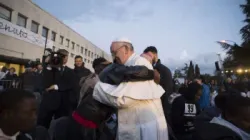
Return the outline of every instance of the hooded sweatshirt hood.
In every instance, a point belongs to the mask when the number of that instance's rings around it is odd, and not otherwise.
[[[210,123],[213,123],[221,125],[226,127],[230,129],[239,135],[242,139],[243,140],[250,140],[250,134],[249,134],[246,132],[242,130],[226,120],[222,119],[224,118],[218,117],[216,117],[212,119]]]
[[[191,83],[190,85],[189,83],[186,93],[184,93],[185,100],[186,99],[190,101],[194,101],[195,100],[195,96],[201,88],[201,86],[197,83]]]

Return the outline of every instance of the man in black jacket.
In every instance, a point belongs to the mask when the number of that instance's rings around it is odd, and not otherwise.
[[[49,128],[50,123],[53,116],[54,116],[54,120],[55,119],[65,116],[69,116],[75,108],[77,105],[77,96],[75,91],[76,85],[76,83],[75,74],[73,70],[66,66],[66,64],[68,60],[68,51],[63,49],[61,49],[56,52],[60,54],[61,54],[63,58],[63,65],[59,67],[51,67],[50,64],[43,70],[44,85],[46,90],[43,95],[43,99],[42,99],[38,114],[38,124],[47,128]]]
[[[76,85],[77,83],[76,87],[77,87],[75,90],[77,97],[78,103],[80,99],[79,98],[80,88],[81,88],[79,83],[81,78],[89,75],[90,73],[91,75],[91,71],[89,69],[85,68],[82,56],[78,55],[75,57],[75,66],[74,71],[76,75]]]
[[[75,66],[74,71],[79,79],[92,73],[91,72],[89,69],[85,68],[82,56],[78,55],[75,57]]]
[[[152,46],[148,46],[144,51],[144,52],[153,57],[153,63],[154,69],[155,69],[159,72],[161,77],[160,82],[160,84],[165,91],[165,92],[161,98],[164,111],[165,115],[165,117],[169,116],[169,114],[170,106],[168,102],[168,98],[173,92],[173,82],[172,75],[170,69],[165,66],[162,64],[161,63],[160,59],[158,59],[158,52],[156,48],[157,47]]]
[[[197,102],[201,96],[202,88],[200,85],[194,82],[194,83],[189,84],[186,92],[182,95],[180,95],[174,99],[172,103],[171,114],[171,124],[174,132],[179,140],[188,140],[192,139],[192,133],[194,130],[194,120],[197,114],[198,115],[199,114],[200,110],[199,106]]]

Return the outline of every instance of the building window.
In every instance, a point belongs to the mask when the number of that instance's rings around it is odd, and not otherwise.
[[[42,32],[42,36],[46,38],[47,38],[48,34],[48,28],[44,27],[43,26]]]
[[[94,55],[92,51],[91,56],[91,58],[93,58],[93,54]]]
[[[37,22],[33,21],[32,20],[31,27],[31,31],[35,33],[38,33],[39,24]]]
[[[26,28],[27,18],[24,16],[20,14],[18,14],[17,23],[17,25],[22,27]]]
[[[80,48],[79,44],[77,44],[77,52],[79,52]]]
[[[84,50],[83,46],[82,48],[81,46],[81,54],[83,54]]]
[[[73,51],[75,47],[75,43],[73,42],[72,42],[72,49]]]
[[[88,57],[90,57],[90,51],[88,51]]]
[[[88,60],[88,63],[90,63],[90,60]]]
[[[55,41],[56,39],[56,33],[52,31],[51,38],[52,41]]]
[[[85,49],[85,54],[87,57],[87,49]]]
[[[73,59],[75,55],[72,53],[71,52],[71,56]]]
[[[85,58],[84,61],[85,62],[88,60]]]
[[[60,44],[63,45],[63,43],[64,37],[62,36],[60,36]]]
[[[0,18],[10,21],[11,21],[11,16],[12,10],[11,10],[8,8],[4,6],[0,5]]]
[[[56,48],[55,47],[54,45],[52,48],[52,49],[54,52]]]
[[[66,47],[69,47],[69,44],[70,40],[68,39],[66,39],[66,43],[67,43]]]

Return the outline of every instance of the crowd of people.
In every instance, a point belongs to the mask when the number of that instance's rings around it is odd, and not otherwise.
[[[26,69],[28,71],[21,75],[22,88],[8,87],[0,93],[0,140],[227,140],[250,140],[250,96],[249,87],[250,83],[247,77],[241,80],[235,81],[229,78],[222,84],[217,85],[215,79],[208,84],[203,77],[197,77],[193,79],[187,79],[181,87],[176,90],[169,68],[163,65],[158,57],[158,51],[156,47],[152,46],[147,47],[141,55],[135,53],[133,44],[127,39],[121,38],[112,42],[110,49],[114,61],[110,62],[103,58],[96,58],[93,62],[94,73],[84,67],[84,63],[81,56],[75,56],[75,68],[71,69],[66,66],[69,54],[67,50],[59,49],[57,52],[63,55],[63,64],[59,67],[55,67],[49,63],[50,57],[48,56],[45,61],[45,65],[38,64]],[[2,70],[5,74],[2,78],[6,78],[8,73],[14,73],[10,71]]]

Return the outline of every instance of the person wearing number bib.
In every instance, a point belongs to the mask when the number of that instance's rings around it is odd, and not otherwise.
[[[187,140],[192,139],[192,133],[194,129],[194,125],[193,123],[196,116],[201,111],[197,102],[201,96],[202,88],[199,84],[195,82],[188,85],[188,88],[186,92],[182,95],[176,98],[173,102],[171,110],[171,117],[172,127],[175,134],[179,140]]]

